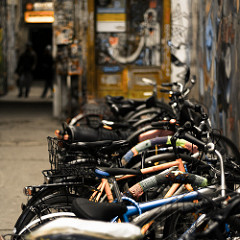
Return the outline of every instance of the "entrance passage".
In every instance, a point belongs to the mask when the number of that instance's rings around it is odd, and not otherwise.
[[[39,26],[36,24],[34,24],[34,27],[29,29],[30,42],[31,40],[33,47],[37,55],[37,59],[38,59],[36,68],[34,72],[34,80],[41,80],[42,78],[42,72],[41,70],[43,62],[42,61],[42,57],[45,49],[47,45],[50,45],[52,48],[52,25],[50,24],[39,24]]]

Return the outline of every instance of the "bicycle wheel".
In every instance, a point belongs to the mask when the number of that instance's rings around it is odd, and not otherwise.
[[[239,187],[240,179],[240,153],[237,147],[232,140],[227,137],[222,135],[218,132],[213,131],[215,132],[210,133],[213,141],[216,145],[217,150],[221,153],[224,159],[224,166],[226,178],[227,187],[232,190],[236,189],[236,187]]]
[[[196,220],[199,215],[195,213],[188,213],[184,214],[178,213],[174,213],[165,220],[165,223],[163,229],[163,234],[162,239],[169,239],[173,240],[176,239],[176,240],[187,230],[191,227],[191,226]]]
[[[232,140],[225,136],[224,136],[217,132],[212,132],[211,135],[212,138],[214,143],[216,144],[219,149],[221,153],[222,154],[226,155],[229,160],[233,161],[237,164],[240,164],[240,154],[239,150]]]
[[[71,205],[73,200],[77,197],[80,197],[77,195],[67,195],[57,194],[53,194],[48,196],[47,196],[37,201],[30,207],[25,208],[23,211],[14,227],[14,232],[17,236],[24,228],[24,227],[28,225],[28,224],[36,219],[40,219],[43,216],[50,213],[61,212],[67,212],[71,211]],[[34,225],[29,229],[23,232],[25,232],[26,233],[32,229],[37,227],[38,226]],[[41,225],[44,221],[40,221]],[[18,237],[15,238],[18,239]]]
[[[228,203],[222,204],[225,200],[221,200],[221,203],[219,202],[220,198],[218,198],[218,202],[212,201],[206,201],[210,204],[207,208],[200,210],[199,209],[194,214],[193,210],[187,212],[183,211],[173,214],[167,218],[165,224],[163,233],[163,239],[209,239],[213,240],[226,239],[239,239],[239,228],[240,224],[239,213],[239,196],[237,195],[234,197],[232,194],[231,199]],[[193,228],[189,228],[190,225]],[[182,234],[183,234],[184,232],[184,238]],[[195,225],[193,223],[194,221]]]
[[[157,107],[161,110],[162,116],[163,117],[167,117],[171,119],[172,118],[176,118],[176,117],[171,106],[167,103],[158,101],[157,103]]]
[[[144,119],[149,118],[155,115],[159,116],[158,117],[158,120],[162,120],[167,118],[168,119],[174,118],[175,117],[174,114],[167,109],[157,108],[159,107],[155,107],[151,108],[147,108],[135,113],[135,114],[128,119],[130,121],[138,119]]]

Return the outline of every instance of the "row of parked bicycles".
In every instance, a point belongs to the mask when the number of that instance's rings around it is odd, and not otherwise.
[[[61,129],[55,131],[55,137],[47,137],[49,154],[50,169],[42,171],[44,178],[43,184],[24,187],[24,192],[28,197],[27,203],[22,205],[22,212],[17,220],[12,234],[4,237],[12,239],[165,239],[240,239],[240,198],[238,189],[240,182],[240,154],[236,145],[227,137],[222,135],[220,130],[213,128],[205,107],[188,98],[189,94],[196,80],[191,75],[187,67],[184,85],[177,82],[162,84],[160,91],[169,94],[169,104],[157,99],[158,85],[149,79],[142,79],[148,84],[153,85],[153,95],[147,99],[140,101],[118,97],[109,96],[105,98],[107,108],[111,110],[109,115],[103,115],[94,113],[82,113],[63,123]]]

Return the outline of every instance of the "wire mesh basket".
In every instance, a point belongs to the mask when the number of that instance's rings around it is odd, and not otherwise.
[[[60,170],[53,170],[51,169],[42,171],[44,177],[45,183],[53,183],[66,182],[64,181],[71,182],[80,181],[81,183],[85,183],[87,179],[90,180],[94,180],[96,176],[94,170],[93,166],[87,166],[75,167],[71,166],[69,167],[64,167]]]
[[[49,160],[51,167],[52,170],[59,171],[71,174],[84,171],[82,170],[90,167],[93,168],[97,160],[92,156],[89,154],[85,153],[82,151],[71,151],[69,148],[70,144],[67,141],[52,137],[47,137],[48,144]]]
[[[48,145],[49,159],[50,165],[51,163],[51,168],[52,170],[56,170],[58,168],[58,164],[61,158],[61,156],[64,156],[66,149],[66,143],[62,140],[60,140],[56,138],[51,137],[47,137]]]

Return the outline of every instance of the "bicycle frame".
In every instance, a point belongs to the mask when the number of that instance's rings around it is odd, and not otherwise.
[[[200,198],[202,194],[209,194],[214,192],[215,188],[215,186],[208,186],[210,187],[199,189],[201,190],[193,191],[188,193],[170,197],[169,198],[156,200],[151,201],[143,203],[137,203],[137,206],[127,206],[127,211],[123,216],[124,222],[129,222],[129,218],[134,215],[139,214],[139,209],[141,213],[144,213],[145,212],[161,206],[177,202],[191,202]]]
[[[183,162],[181,158],[180,158],[173,161],[146,168],[141,169],[142,174],[147,174],[157,172],[168,169],[172,167],[177,167],[179,171],[185,172],[184,162]],[[106,178],[102,178],[100,185],[98,186],[96,191],[94,191],[94,192],[89,199],[92,202],[94,198],[96,203],[97,202],[98,202],[103,193],[103,191],[105,191],[107,198],[109,202],[113,202],[114,200],[110,184]],[[177,183],[174,183],[168,191],[164,197],[164,198],[168,198],[172,196],[177,190],[181,184]],[[131,174],[120,177],[116,177],[116,181],[118,181],[134,177],[136,175],[129,175]],[[189,184],[185,184],[185,188],[189,191],[193,191],[193,187]]]

